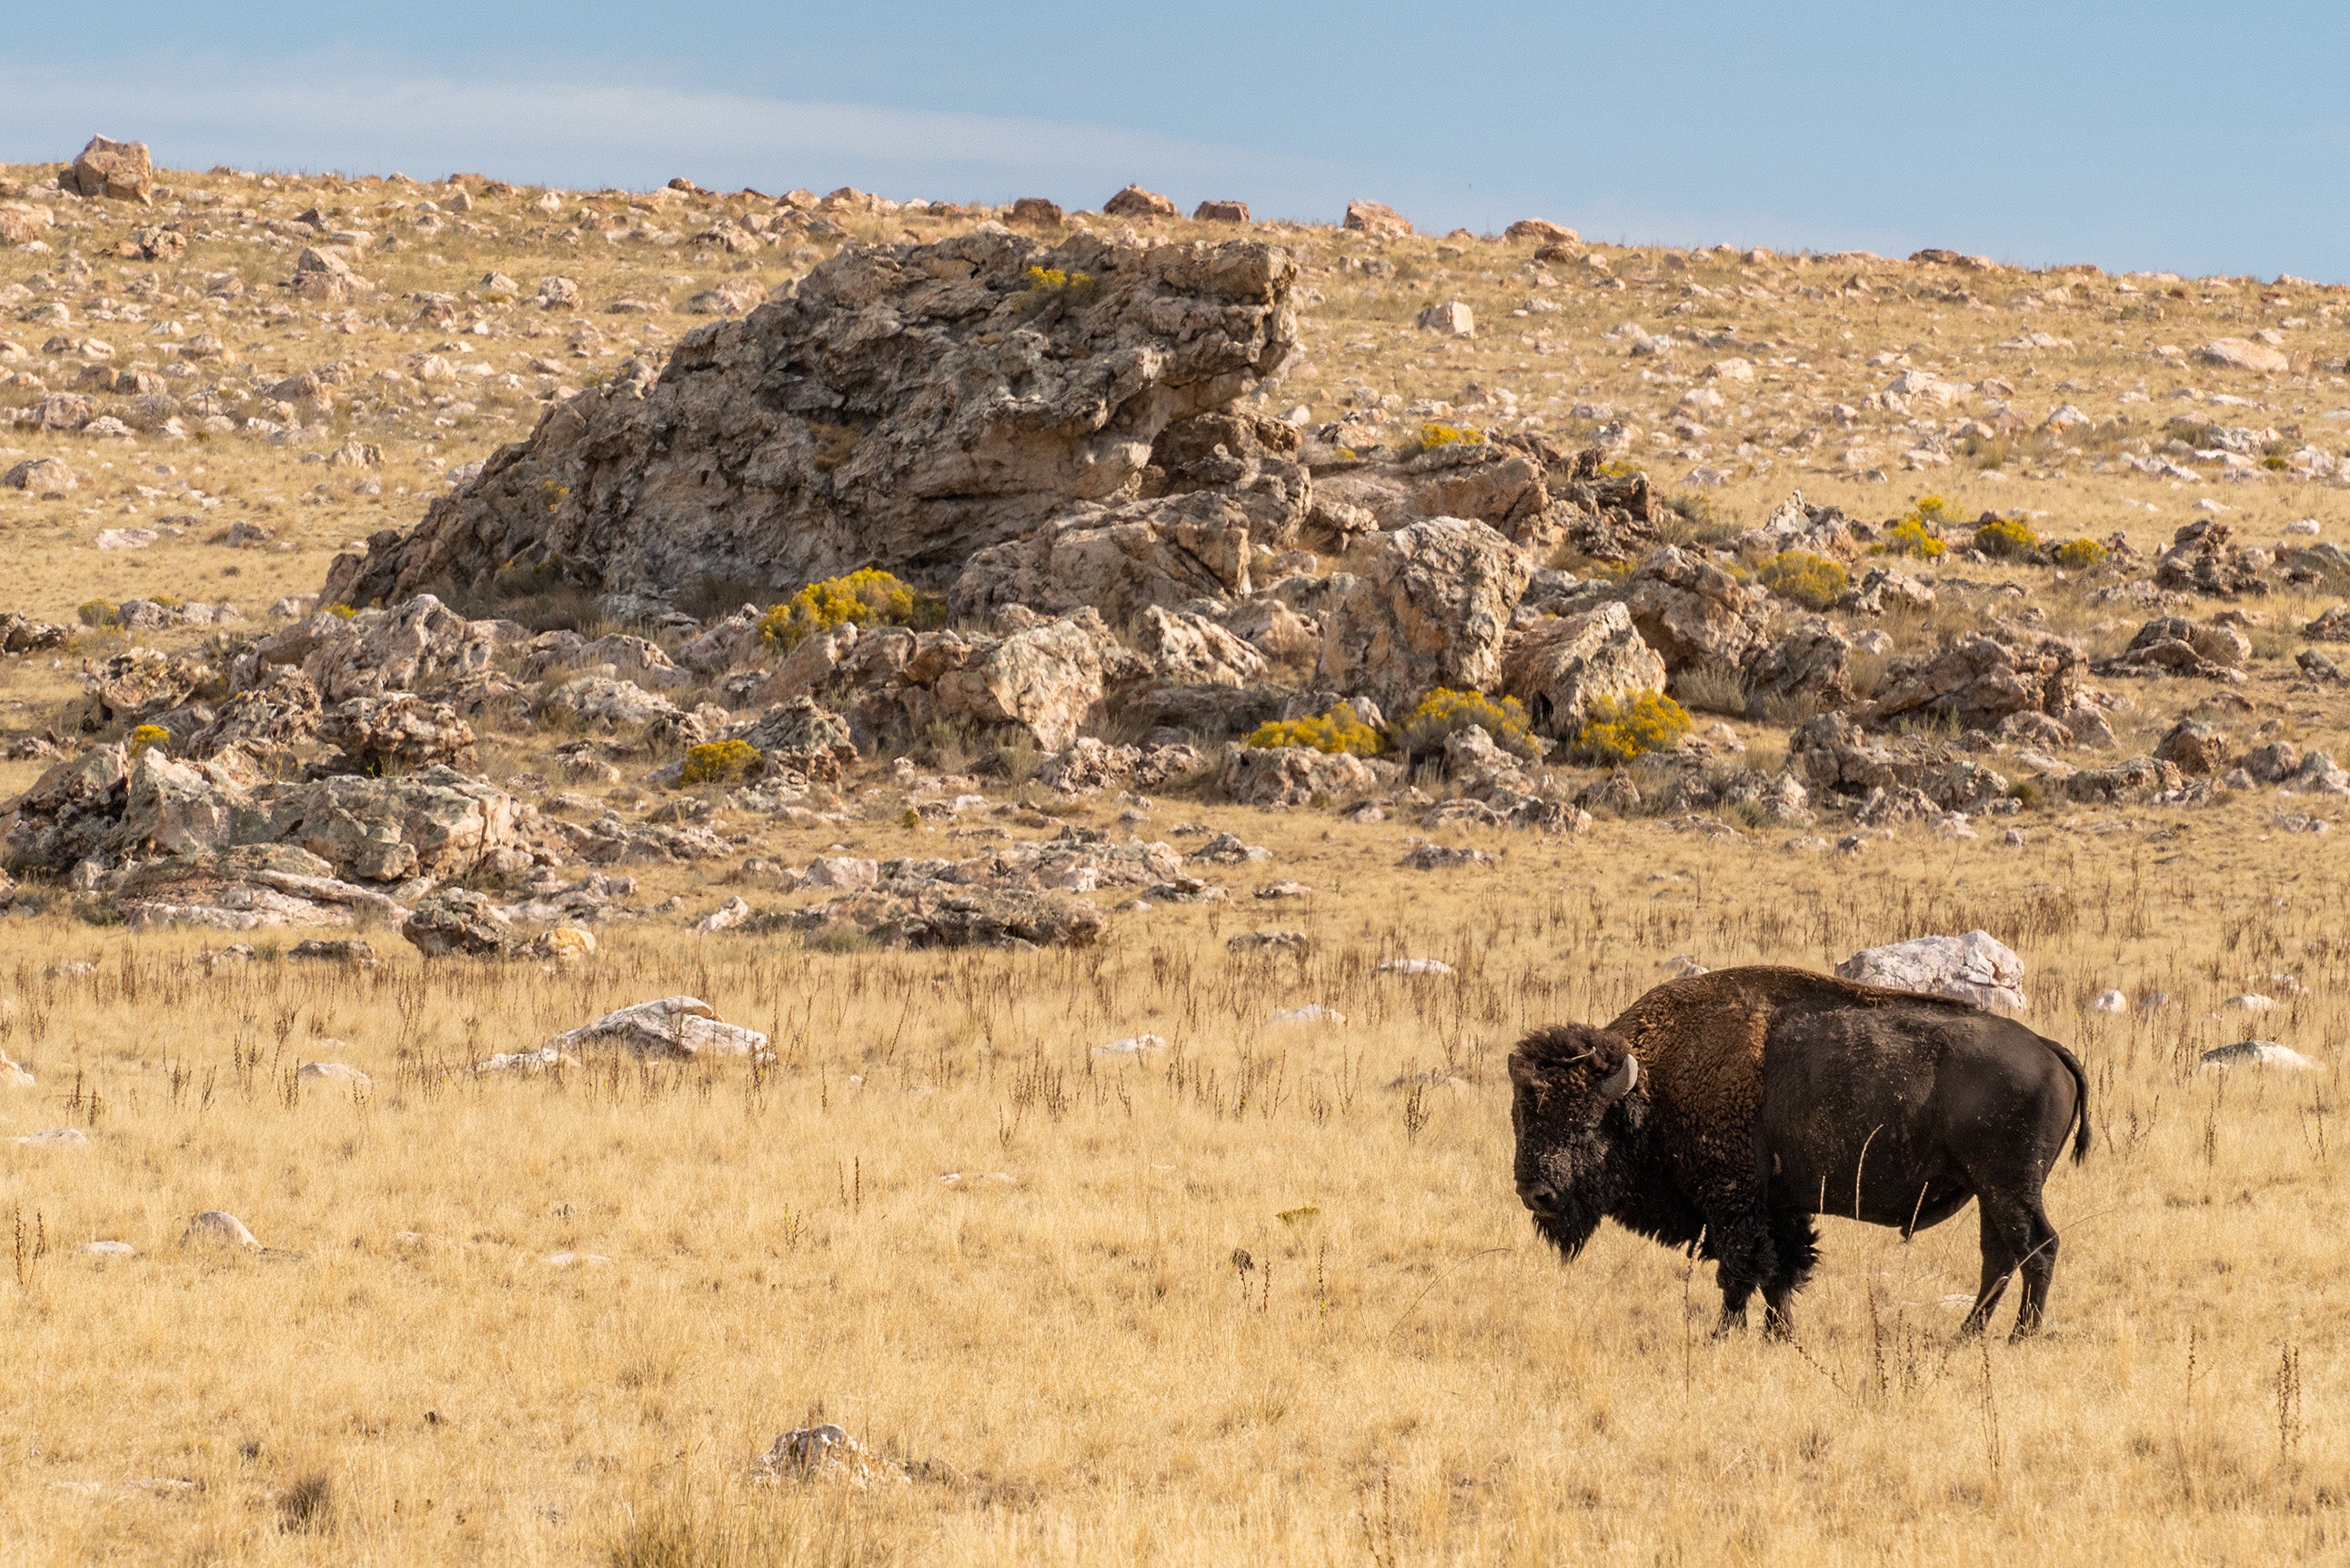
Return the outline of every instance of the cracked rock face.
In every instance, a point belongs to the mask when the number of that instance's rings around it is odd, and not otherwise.
[[[1402,712],[1430,689],[1490,690],[1501,681],[1503,642],[1513,614],[1529,582],[1530,568],[1517,546],[1485,524],[1463,519],[1439,518],[1397,530],[1327,618],[1316,681],[1329,690],[1368,694],[1388,712]]]
[[[1140,246],[1074,236],[1051,248],[1011,233],[974,233],[927,245],[848,250],[816,267],[791,296],[687,335],[657,379],[642,368],[552,409],[528,441],[503,450],[462,493],[438,502],[408,535],[378,534],[365,557],[340,557],[329,576],[327,603],[396,601],[426,587],[512,573],[657,598],[714,577],[784,588],[879,561],[910,578],[941,586],[978,550],[1009,540],[1081,503],[1115,504],[1139,496],[1158,438],[1173,423],[1220,410],[1284,361],[1295,343],[1294,262],[1284,250],[1251,241]],[[1213,455],[1211,442],[1176,465],[1199,467]]]
[[[1666,680],[1666,664],[1640,638],[1625,606],[1609,601],[1586,612],[1539,619],[1509,635],[1503,660],[1503,691],[1524,702],[1534,728],[1544,734],[1571,740],[1580,734],[1594,702],[1602,697],[1621,701],[1646,691],[1662,690]]]

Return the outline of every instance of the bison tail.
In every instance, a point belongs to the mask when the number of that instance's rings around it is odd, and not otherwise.
[[[2084,1066],[2075,1055],[2063,1044],[2049,1040],[2048,1044],[2073,1076],[2076,1086],[2076,1127],[2074,1139],[2073,1158],[2076,1165],[2085,1162],[2089,1154],[2092,1138],[2089,1088]]]

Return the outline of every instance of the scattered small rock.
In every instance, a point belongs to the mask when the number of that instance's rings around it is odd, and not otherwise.
[[[730,898],[718,909],[696,920],[691,929],[694,933],[706,934],[726,931],[734,929],[751,917],[753,911],[747,901],[738,896]]]

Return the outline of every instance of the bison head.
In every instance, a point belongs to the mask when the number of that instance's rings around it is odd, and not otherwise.
[[[1577,1254],[1615,1202],[1626,1175],[1623,1146],[1645,1128],[1648,1104],[1638,1063],[1621,1038],[1602,1030],[1570,1024],[1539,1031],[1522,1041],[1511,1055],[1515,1189],[1543,1234],[1570,1260]]]

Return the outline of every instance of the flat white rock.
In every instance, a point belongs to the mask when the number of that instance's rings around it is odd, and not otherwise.
[[[1426,975],[1449,976],[1454,972],[1452,966],[1441,961],[1425,958],[1403,958],[1382,961],[1378,967],[1378,972],[1411,976]]]
[[[199,1214],[192,1220],[182,1238],[182,1246],[193,1241],[207,1241],[255,1250],[259,1244],[253,1233],[239,1218],[224,1210],[210,1210]]]
[[[83,1244],[78,1250],[80,1254],[95,1258],[114,1258],[134,1256],[136,1250],[131,1244],[117,1240],[99,1240]]]
[[[690,1057],[703,1055],[748,1056],[765,1053],[768,1038],[759,1032],[720,1021],[712,1006],[693,997],[680,995],[639,1003],[618,1010],[556,1037],[543,1048],[576,1052],[592,1046],[617,1046],[643,1056]]]
[[[1123,1038],[1093,1047],[1094,1054],[1139,1054],[1167,1045],[1167,1041],[1155,1034],[1145,1034]]]
[[[536,1073],[561,1066],[578,1066],[578,1059],[551,1045],[537,1050],[495,1054],[475,1064],[469,1070],[476,1074],[505,1072]]]
[[[12,1141],[18,1146],[80,1146],[88,1143],[88,1136],[79,1129],[70,1127],[49,1129],[15,1137]]]
[[[2289,1071],[2318,1071],[2319,1064],[2297,1052],[2272,1041],[2250,1040],[2206,1052],[2200,1059],[2199,1072],[2226,1072],[2240,1067],[2261,1067]]]
[[[304,1064],[298,1071],[298,1079],[347,1084],[357,1089],[370,1089],[372,1085],[371,1076],[366,1073],[344,1064],[329,1062],[311,1062]]]

